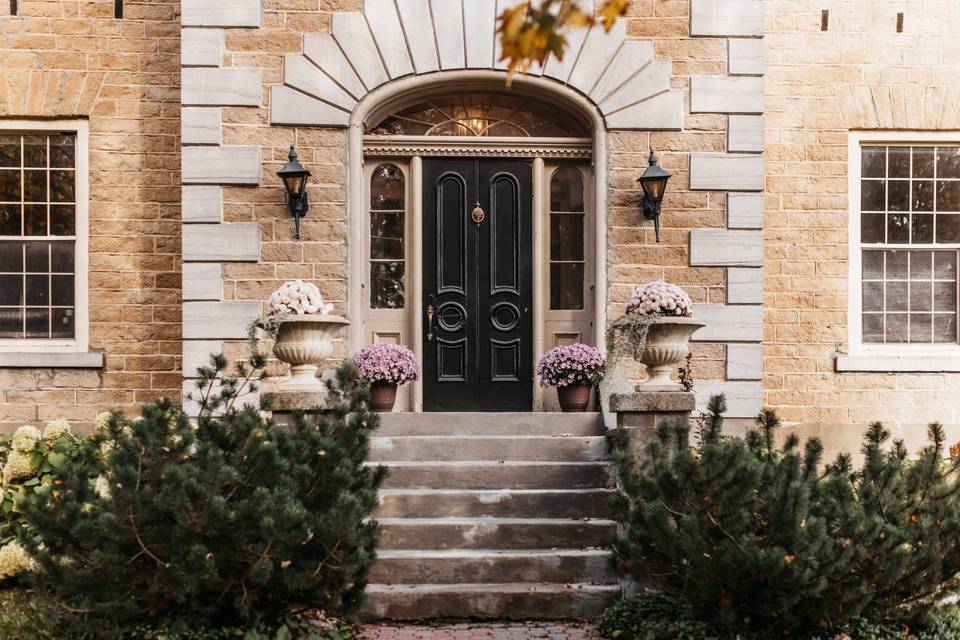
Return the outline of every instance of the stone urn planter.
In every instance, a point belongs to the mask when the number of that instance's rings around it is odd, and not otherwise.
[[[640,362],[647,367],[648,379],[638,386],[638,391],[672,391],[682,389],[682,385],[672,380],[671,375],[680,363],[684,362],[689,352],[689,341],[693,334],[705,325],[690,317],[659,316],[652,320],[648,330]]]
[[[319,366],[333,351],[332,339],[340,329],[348,325],[349,321],[342,317],[324,314],[288,316],[280,322],[273,350],[274,355],[281,361],[290,365],[291,379],[280,386],[283,391],[322,391],[326,388],[316,375]]]

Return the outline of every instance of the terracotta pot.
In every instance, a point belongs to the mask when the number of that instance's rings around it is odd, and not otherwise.
[[[372,410],[379,412],[392,412],[396,398],[398,386],[396,383],[391,383],[379,381],[371,383],[370,400],[370,405]]]
[[[285,390],[298,391],[321,391],[326,388],[316,377],[317,368],[333,351],[332,338],[338,330],[349,324],[345,318],[329,315],[304,315],[302,316],[289,316],[281,322],[273,349],[274,355],[281,361],[290,365],[291,379],[280,387]]]
[[[562,387],[557,387],[557,393],[560,406],[563,412],[585,412],[592,396],[593,386],[581,384],[575,384]]]
[[[682,385],[673,381],[670,376],[680,363],[684,362],[689,352],[689,340],[694,333],[705,325],[689,317],[657,317],[649,327],[641,359],[647,369],[648,379],[639,386],[639,390],[650,391],[669,391],[682,389]]]

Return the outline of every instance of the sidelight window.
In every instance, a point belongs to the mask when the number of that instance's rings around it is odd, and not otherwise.
[[[584,286],[585,264],[584,229],[585,219],[584,196],[584,181],[581,172],[573,167],[561,167],[553,173],[550,188],[550,242],[549,251],[550,309],[555,310],[580,310],[584,308]]]
[[[79,296],[77,272],[79,228],[84,207],[80,202],[78,136],[77,131],[9,131],[0,131],[0,344],[9,347],[32,339],[35,343],[72,342],[83,337],[78,330],[77,311],[83,311]]]
[[[406,186],[403,171],[394,164],[380,164],[373,171],[370,188],[370,246],[369,250],[370,286],[370,306],[374,309],[403,309],[405,305],[405,279],[406,273],[405,246]]]

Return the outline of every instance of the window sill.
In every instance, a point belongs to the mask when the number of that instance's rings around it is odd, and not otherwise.
[[[940,356],[892,356],[884,355],[854,356],[842,355],[836,357],[836,372],[960,372],[960,357]]]
[[[104,365],[104,354],[99,352],[66,353],[46,352],[0,352],[0,369],[5,368],[66,368],[89,369],[101,369]]]

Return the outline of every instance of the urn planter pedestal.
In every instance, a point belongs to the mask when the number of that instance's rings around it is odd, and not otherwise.
[[[325,386],[316,376],[319,365],[332,354],[333,348],[332,340],[338,331],[350,323],[343,317],[323,314],[317,315],[289,316],[281,322],[273,349],[274,355],[281,361],[290,365],[290,380],[280,385],[279,390],[290,392],[321,392],[325,390]]]
[[[662,316],[657,318],[650,324],[640,362],[647,367],[648,379],[637,387],[637,391],[645,392],[652,391],[682,391],[682,385],[672,380],[671,375],[686,358],[689,352],[689,340],[696,331],[706,325],[690,317],[678,317]]]

